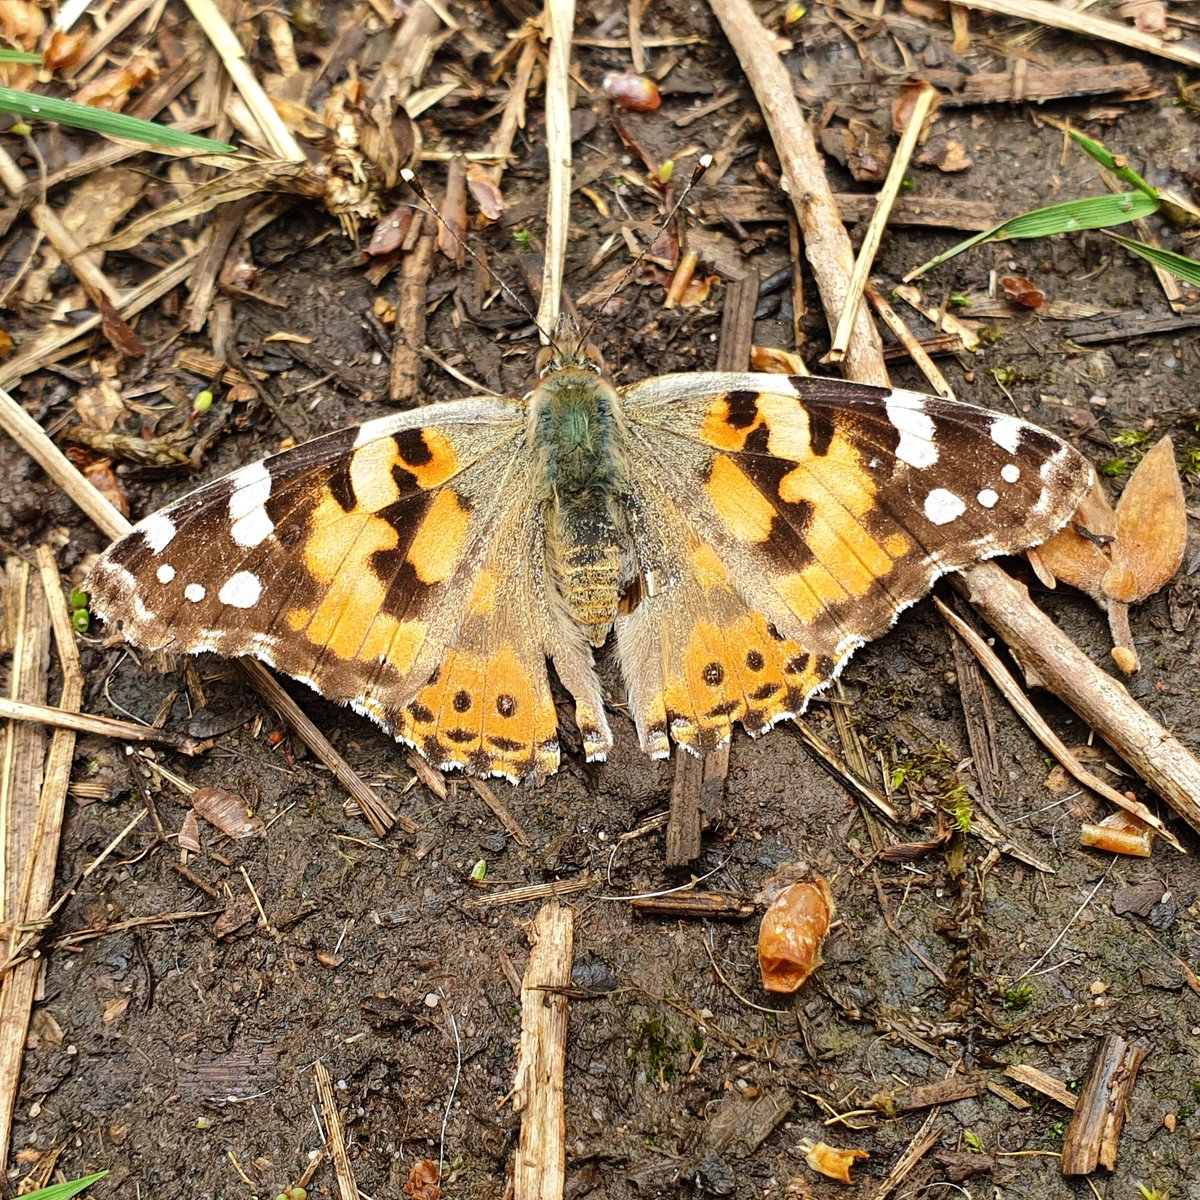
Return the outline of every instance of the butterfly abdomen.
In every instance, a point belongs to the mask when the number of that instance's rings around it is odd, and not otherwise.
[[[547,569],[573,620],[586,630],[594,645],[602,644],[615,614],[621,586],[628,572],[624,547],[628,546],[622,497],[627,491],[624,467],[624,436],[612,388],[593,371],[570,367],[551,374],[534,395],[534,469],[539,471],[546,535]]]

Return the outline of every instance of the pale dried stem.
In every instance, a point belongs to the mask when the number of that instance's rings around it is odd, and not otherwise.
[[[10,913],[13,922],[8,949],[10,959],[16,947],[16,933],[45,911],[51,903],[65,803],[75,745],[75,733],[60,729],[53,736],[42,767],[40,793],[20,877],[15,881],[16,902]],[[12,1120],[31,1010],[42,963],[30,959],[16,963],[0,983],[0,1161],[7,1161]],[[36,551],[44,601],[43,614],[53,631],[64,676],[60,702],[64,710],[78,710],[85,687],[74,634],[52,552],[44,545]],[[18,855],[20,848],[6,840],[2,853],[7,862],[11,848]],[[35,741],[32,745],[40,754],[41,746]]]
[[[545,91],[546,133],[549,168],[546,233],[542,288],[537,315],[537,323],[544,342],[555,328],[560,310],[569,225],[572,155],[570,101],[570,59],[575,13],[574,0],[547,0],[543,16],[548,43]]]
[[[341,1200],[359,1200],[359,1195],[349,1157],[330,1073],[324,1062],[318,1059],[314,1065],[315,1082],[327,1133],[327,1147],[333,1160]]]
[[[964,7],[1029,21],[1070,32],[1108,41],[1194,67],[1200,67],[1200,51],[1139,30],[1129,23],[1091,15],[1048,0],[954,0]]]
[[[184,754],[195,753],[195,744],[189,739],[148,726],[82,713],[71,709],[19,702],[0,697],[0,720],[28,721],[58,729],[89,733],[130,742],[143,742],[164,745]]]
[[[897,147],[883,186],[878,194],[875,211],[864,235],[852,272],[846,297],[825,362],[839,363],[843,361],[866,285],[893,208],[926,121],[938,97],[938,91],[927,83],[919,83],[917,89],[909,120]]]

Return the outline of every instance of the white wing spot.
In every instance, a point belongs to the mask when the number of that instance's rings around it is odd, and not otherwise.
[[[977,495],[977,500],[980,505],[985,508],[990,509],[994,507],[999,499],[998,493],[991,489],[983,489]]]
[[[196,583],[190,583],[185,586],[184,595],[187,600],[194,603],[198,603],[204,600],[206,595],[206,590],[203,585]]]
[[[888,418],[900,436],[895,455],[903,462],[917,468],[926,468],[935,464],[939,456],[935,440],[934,422],[924,408],[924,400],[915,393],[896,391],[891,394],[885,406]]]
[[[261,580],[251,572],[241,571],[230,577],[219,591],[218,598],[221,603],[235,608],[246,609],[253,607],[258,601],[262,592]]]
[[[275,529],[264,507],[271,494],[272,483],[270,474],[265,465],[259,462],[241,469],[231,477],[232,491],[229,501],[229,515],[232,523],[230,531],[234,541],[240,546],[251,548],[261,544]]]
[[[925,516],[932,524],[940,526],[953,522],[965,511],[965,504],[961,498],[943,487],[932,490],[926,498],[924,505]]]
[[[157,568],[156,577],[159,583],[165,585],[169,584],[174,580],[176,573],[175,568],[167,564],[162,564]]]
[[[156,554],[160,553],[171,543],[177,532],[177,528],[172,520],[162,513],[156,513],[146,518],[139,524],[138,529],[149,548]]]
[[[1015,484],[1020,478],[1021,473],[1019,467],[1014,464],[1010,463],[1003,466],[1001,470],[1001,476],[1004,481],[1010,484]]]
[[[1013,417],[1000,416],[995,418],[991,424],[990,435],[994,442],[1010,453],[1016,454],[1024,428],[1024,423]]]

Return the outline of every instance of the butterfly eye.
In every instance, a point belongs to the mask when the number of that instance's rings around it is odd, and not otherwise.
[[[551,369],[556,353],[554,346],[544,346],[539,350],[535,359],[535,367],[536,373],[539,378],[545,375]]]
[[[591,365],[595,369],[597,373],[603,374],[604,368],[604,363],[602,354],[596,346],[589,343],[581,347],[580,353],[580,357],[585,365]]]

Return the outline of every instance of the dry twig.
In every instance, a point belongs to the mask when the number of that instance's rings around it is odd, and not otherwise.
[[[521,990],[522,1023],[513,1095],[513,1109],[522,1115],[519,1145],[513,1176],[515,1200],[561,1200],[564,1193],[566,1152],[564,1086],[568,1007],[566,989],[570,986],[573,955],[573,910],[552,901],[537,913],[530,932],[532,947]]]
[[[1137,29],[1130,23],[1092,15],[1049,0],[955,0],[965,7],[1033,22],[1062,30],[1108,41],[1137,50],[1149,53],[1194,67],[1200,67],[1200,53],[1192,48]]]

